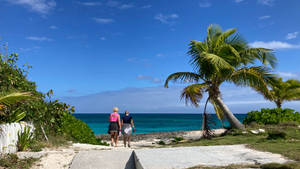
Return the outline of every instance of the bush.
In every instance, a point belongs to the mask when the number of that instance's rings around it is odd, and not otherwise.
[[[174,137],[172,141],[173,143],[177,143],[185,139],[182,137]]]
[[[296,122],[300,123],[300,113],[296,112],[294,114],[294,110],[292,109],[286,109],[276,108],[274,109],[261,109],[261,111],[253,111],[249,112],[243,122],[245,124],[249,124],[253,122],[255,122],[259,124],[278,124],[284,122]]]
[[[273,130],[268,132],[268,136],[267,139],[285,139],[287,134],[283,131],[277,130]]]
[[[158,142],[159,145],[166,145],[166,143],[165,142],[161,140],[161,141]]]
[[[8,154],[0,157],[0,168],[4,167],[6,169],[27,169],[31,168],[31,167],[35,161],[39,160],[35,158],[31,158],[19,159],[17,155],[15,154]]]
[[[62,120],[62,127],[61,129],[65,136],[71,140],[76,142],[92,144],[101,145],[109,145],[106,143],[101,141],[101,139],[96,138],[95,134],[94,133],[87,124],[80,120],[75,118],[74,116],[70,114],[66,114]]]
[[[26,127],[25,126],[24,131],[20,132],[19,130],[18,135],[18,140],[17,145],[18,151],[23,151],[27,150],[27,149],[31,144],[33,140],[33,132],[30,131],[30,127]]]

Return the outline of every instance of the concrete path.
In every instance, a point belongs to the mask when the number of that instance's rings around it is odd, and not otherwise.
[[[288,161],[280,155],[266,152],[262,152],[250,149],[242,145],[228,145],[226,146],[207,146],[189,147],[167,148],[153,148],[132,150],[123,148],[118,148],[110,150],[98,150],[82,151],[77,154],[73,160],[70,169],[182,169],[192,167],[199,165],[208,166],[226,166],[232,164],[261,164],[273,162],[284,163]]]
[[[254,150],[248,148],[243,145],[229,145],[227,146],[209,146],[187,147],[169,148],[149,149],[145,149],[135,150],[135,154],[137,159],[136,164],[138,169],[180,169],[192,167],[199,165],[208,166],[226,166],[232,164],[261,164],[273,162],[284,163],[288,161],[278,154],[274,154],[266,152],[262,152]]]
[[[70,169],[135,169],[134,160],[132,152],[132,150],[128,149],[123,149],[119,150],[117,149],[115,150],[98,150],[82,151],[77,154],[73,160]]]

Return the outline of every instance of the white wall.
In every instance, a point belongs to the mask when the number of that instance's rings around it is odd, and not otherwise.
[[[12,123],[0,124],[0,153],[13,153],[17,152],[17,148],[16,146],[18,139],[18,133],[20,130],[20,132],[24,131],[24,130],[26,126],[31,128],[31,132],[33,132],[35,128],[34,127],[32,123],[25,122],[22,122],[18,123]]]

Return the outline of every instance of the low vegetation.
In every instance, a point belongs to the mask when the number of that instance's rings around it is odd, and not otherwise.
[[[23,151],[28,149],[31,144],[33,140],[33,134],[30,129],[29,127],[25,127],[23,131],[22,132],[18,132],[18,140],[17,145],[18,151]]]
[[[276,163],[267,163],[269,164],[257,165],[238,165],[220,166],[214,167],[200,166],[192,167],[188,169],[244,169],[248,168],[255,169],[255,168],[262,169],[297,169],[297,167],[300,167],[295,163],[280,164]]]
[[[32,164],[38,160],[39,159],[33,158],[19,159],[16,154],[7,154],[9,155],[4,155],[0,157],[0,168],[2,167],[12,169],[29,169],[32,165]]]
[[[277,124],[285,122],[296,122],[300,123],[300,113],[298,112],[296,112],[292,109],[286,109],[277,108],[273,109],[261,109],[261,111],[253,111],[249,112],[247,116],[244,120],[243,123],[247,125],[253,122],[260,124]]]

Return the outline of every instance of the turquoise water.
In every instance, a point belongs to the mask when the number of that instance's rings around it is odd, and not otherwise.
[[[140,134],[156,132],[177,131],[182,131],[197,130],[201,129],[202,119],[202,114],[130,114],[133,118],[136,129],[136,134]],[[87,123],[96,134],[106,134],[109,123],[108,122],[108,118],[109,114],[74,114],[75,117]],[[221,122],[217,118],[215,114],[211,114],[213,120],[216,124],[211,128],[222,128]],[[244,114],[235,114],[236,117],[242,122],[246,115]],[[228,123],[225,122],[225,126],[228,126]]]

